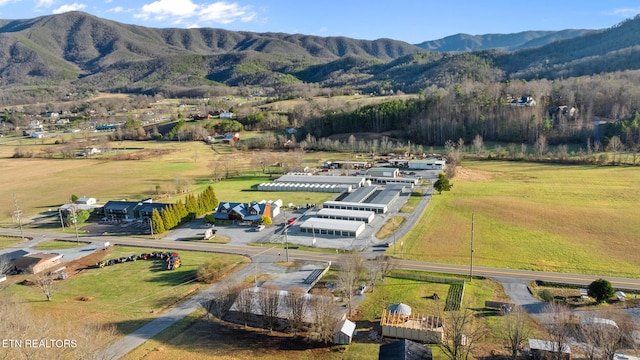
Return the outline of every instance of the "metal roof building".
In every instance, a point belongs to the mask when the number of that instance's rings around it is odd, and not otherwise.
[[[323,204],[323,208],[364,211],[372,211],[379,214],[385,214],[388,210],[388,205],[384,204],[360,203],[356,202],[334,201],[325,201]]]
[[[361,221],[366,223],[370,223],[375,217],[375,213],[372,211],[366,211],[350,210],[338,209],[324,208],[317,211],[316,217],[320,218],[331,219],[347,220],[354,221]]]
[[[318,218],[310,218],[302,223],[300,226],[300,230],[304,232],[316,234],[343,236],[350,237],[356,237],[360,235],[365,228],[365,223],[361,221],[354,221],[334,219]]]
[[[355,188],[363,187],[366,184],[366,180],[364,176],[337,176],[315,175],[284,175],[273,181],[276,183],[293,183],[306,184],[349,185]]]
[[[362,187],[357,189],[346,196],[341,200],[347,202],[355,202],[357,203],[366,202],[366,200],[375,194],[378,189],[374,186],[368,186],[366,187]]]

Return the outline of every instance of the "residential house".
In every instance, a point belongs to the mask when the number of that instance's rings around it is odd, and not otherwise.
[[[172,204],[165,203],[155,203],[150,199],[144,199],[146,200],[131,202],[133,201],[109,201],[102,207],[104,215],[108,220],[129,221],[140,220],[151,216],[154,209],[158,210],[159,212]]]
[[[255,202],[249,203],[227,202],[220,202],[218,208],[215,213],[214,216],[216,223],[222,223],[235,222],[253,224],[258,224],[264,215],[271,217],[271,207],[272,203],[263,202],[259,203]]]

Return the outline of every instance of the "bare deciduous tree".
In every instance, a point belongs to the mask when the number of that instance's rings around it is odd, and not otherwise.
[[[47,300],[50,301],[52,300],[52,296],[54,285],[54,279],[53,275],[42,272],[35,275],[33,279],[34,285],[41,289]]]
[[[253,313],[255,307],[254,303],[255,293],[250,289],[250,285],[246,284],[238,293],[236,301],[236,306],[245,327],[246,327],[249,319]]]
[[[258,304],[257,305],[262,315],[263,321],[263,325],[271,331],[272,331],[277,322],[279,311],[279,303],[280,301],[279,290],[277,286],[268,284],[260,288],[260,290],[257,295]]]
[[[360,281],[360,275],[363,268],[363,262],[359,253],[355,252],[343,256],[339,263],[339,270],[337,274],[347,305],[348,316],[352,315],[352,308],[353,298],[355,294],[354,292]]]
[[[340,310],[330,293],[325,293],[314,296],[310,301],[310,307],[313,320],[313,324],[312,329],[320,342],[328,343],[332,341],[333,332],[338,322],[338,318],[336,316]]]
[[[502,335],[506,342],[507,347],[511,353],[511,359],[516,360],[518,357],[518,353],[523,343],[529,336],[531,332],[531,328],[529,326],[529,317],[525,310],[521,306],[517,306],[510,311],[512,312],[504,317],[505,322],[502,331]]]
[[[584,344],[584,349],[588,359],[602,359],[613,360],[616,352],[621,349],[632,344],[627,344],[625,339],[630,339],[634,329],[633,322],[623,310],[613,309],[594,311],[583,314],[580,324],[577,330],[578,336]]]
[[[566,305],[552,302],[545,307],[544,312],[546,318],[544,322],[548,332],[549,340],[552,344],[553,348],[559,350],[551,354],[554,360],[562,360],[563,358],[562,351],[570,338],[571,332],[568,326],[572,318],[571,310]]]
[[[294,287],[289,289],[287,296],[285,298],[285,302],[287,307],[289,326],[290,331],[297,335],[298,332],[302,330],[304,323],[305,316],[308,312],[307,295],[306,291],[302,288],[298,287]]]
[[[448,359],[455,360],[467,359],[472,351],[480,340],[489,332],[484,325],[477,320],[473,312],[468,307],[464,307],[456,311],[451,311],[441,314],[444,321],[444,335],[445,339],[439,346]]]
[[[232,285],[223,285],[220,291],[215,292],[211,300],[201,303],[201,305],[207,312],[208,316],[213,316],[219,319],[223,319],[228,313],[230,309],[236,300],[237,296],[238,296],[240,287]]]
[[[384,255],[380,255],[368,262],[367,262],[365,266],[367,269],[367,281],[371,287],[372,291],[374,289],[378,281],[382,281],[387,274],[396,267],[397,263],[396,259],[390,256]]]

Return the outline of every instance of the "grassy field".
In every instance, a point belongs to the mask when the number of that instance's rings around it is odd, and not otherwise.
[[[17,245],[21,243],[23,241],[18,237],[4,237],[0,236],[0,250]]]
[[[475,213],[475,244],[474,265],[623,276],[640,277],[640,252],[631,250],[636,247],[640,226],[637,216],[637,205],[640,200],[640,172],[637,168],[617,167],[570,166],[506,162],[467,162],[459,176],[451,181],[455,185],[452,191],[434,195],[421,219],[404,238],[406,258],[462,264],[468,263],[471,237],[471,215]]]
[[[66,241],[52,240],[41,242],[33,247],[33,249],[38,250],[55,250],[70,249],[84,246],[88,244],[84,242],[78,242],[80,243]]]
[[[164,270],[162,266],[162,260],[142,260],[124,263],[102,268],[90,268],[82,270],[77,274],[70,272],[71,278],[55,283],[52,302],[43,301],[45,297],[37,287],[14,284],[4,289],[7,293],[16,295],[28,302],[36,314],[47,314],[71,322],[83,322],[115,325],[119,333],[127,334],[155,318],[177,302],[202,290],[206,285],[191,281],[195,276],[195,272],[199,265],[214,257],[218,257],[231,266],[241,266],[247,260],[240,256],[181,251],[179,253],[184,266],[172,271]],[[106,260],[132,254],[155,251],[155,249],[127,248],[116,247],[103,256]]]
[[[125,199],[136,200],[151,197],[159,201],[174,202],[184,197],[175,193],[177,180],[187,180],[191,185],[191,190],[197,192],[212,184],[220,201],[284,200],[285,204],[291,202],[297,204],[320,203],[336,195],[328,193],[297,193],[259,192],[255,190],[258,184],[270,181],[266,175],[262,176],[259,168],[251,164],[251,156],[237,152],[225,145],[210,146],[200,142],[137,142],[123,141],[110,144],[117,154],[119,149],[152,150],[168,150],[166,154],[141,160],[108,160],[99,158],[57,159],[32,158],[20,159],[11,158],[17,144],[0,144],[0,167],[8,178],[21,180],[3,183],[0,193],[0,226],[16,226],[12,216],[15,209],[13,198],[14,193],[18,205],[23,212],[25,220],[46,214],[50,214],[73,195],[94,197],[103,202],[115,199]],[[212,182],[212,163],[218,162],[218,174],[225,174],[224,168],[219,162],[233,162],[230,168],[231,178],[220,182]],[[302,159],[311,166],[316,166],[323,153],[317,153]],[[27,145],[36,154],[44,147],[56,145],[33,143]]]

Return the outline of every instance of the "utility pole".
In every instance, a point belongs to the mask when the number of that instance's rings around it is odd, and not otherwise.
[[[23,230],[22,223],[22,211],[18,206],[17,199],[14,192],[13,196],[14,204],[15,208],[14,215],[17,219],[19,224],[21,239],[24,240]]]
[[[470,283],[472,281],[473,273],[473,264],[474,246],[474,215],[472,212],[472,220],[471,235],[471,239],[470,258],[470,274],[469,279]]]
[[[288,224],[287,226],[286,224],[287,228],[285,228],[285,254],[287,264],[289,262],[288,245]]]
[[[77,204],[73,204],[72,206],[73,212],[73,218],[72,220],[74,224],[75,230],[75,234],[77,243],[79,244],[79,239],[77,223],[77,213],[78,209]]]

